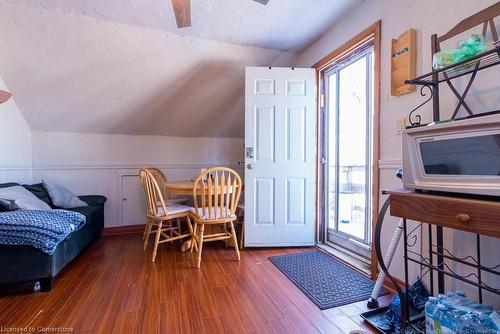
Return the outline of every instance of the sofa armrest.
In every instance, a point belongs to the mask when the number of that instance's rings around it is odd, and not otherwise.
[[[102,206],[107,200],[107,198],[103,196],[97,195],[88,195],[84,196],[78,196],[78,197],[89,205],[92,206]]]

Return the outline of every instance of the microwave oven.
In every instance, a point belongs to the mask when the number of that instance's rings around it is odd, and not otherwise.
[[[500,196],[500,113],[489,115],[427,125],[403,130],[402,135],[403,183],[405,188],[409,189],[493,196]]]

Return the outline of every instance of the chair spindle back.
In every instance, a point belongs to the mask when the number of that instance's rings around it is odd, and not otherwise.
[[[161,188],[157,181],[154,174],[148,169],[142,169],[139,174],[141,184],[144,192],[147,209],[147,215],[153,217],[163,216],[168,214],[165,203]],[[164,210],[161,213],[159,209]]]
[[[197,214],[201,213],[205,220],[213,220],[230,218],[236,211],[240,196],[242,187],[242,182],[240,177],[233,169],[222,167],[217,167],[205,170],[196,178],[193,189],[193,198],[195,210]]]
[[[144,168],[146,169],[151,173],[157,182],[161,191],[162,195],[165,200],[171,199],[171,197],[166,187],[167,179],[166,175],[159,169],[155,167],[147,167],[149,168]]]

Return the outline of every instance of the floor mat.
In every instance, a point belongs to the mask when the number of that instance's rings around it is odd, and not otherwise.
[[[371,280],[332,257],[320,251],[315,250],[301,253],[269,257],[270,261],[322,310],[352,303],[368,299],[370,297],[374,284]],[[384,295],[388,291],[382,290],[379,295]]]

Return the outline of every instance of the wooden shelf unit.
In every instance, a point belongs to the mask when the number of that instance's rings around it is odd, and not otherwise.
[[[494,200],[488,200],[447,195],[422,193],[405,190],[397,190],[384,192],[390,196],[390,214],[393,216],[464,231],[497,238],[500,238],[500,199]]]
[[[500,198],[478,198],[445,194],[425,193],[406,190],[383,191],[383,193],[389,196],[383,206],[375,230],[375,252],[380,264],[381,269],[392,283],[401,300],[401,329],[411,327],[418,332],[419,328],[415,327],[414,322],[409,320],[410,310],[408,300],[404,291],[385,265],[380,243],[384,217],[389,207],[391,215],[403,219],[403,248],[404,270],[404,287],[410,287],[408,266],[409,262],[417,264],[428,269],[431,295],[434,295],[434,279],[437,277],[438,293],[445,294],[445,276],[464,282],[478,288],[479,303],[482,302],[483,291],[487,291],[500,296],[500,288],[489,285],[482,278],[485,272],[496,277],[500,278],[500,264],[492,267],[484,266],[481,262],[481,236],[500,238]],[[447,228],[469,232],[476,234],[476,255],[469,255],[466,259],[455,256],[453,252],[443,247],[443,228]],[[418,253],[409,249],[412,245],[410,239],[414,242],[419,237],[415,234],[416,228],[408,232],[407,220],[413,220],[421,222],[419,226],[423,229],[423,223],[428,226],[427,243],[428,247],[427,254]],[[469,274],[465,276],[461,276],[450,269],[445,260],[449,263],[456,262],[475,270],[474,278]],[[437,237],[434,239],[433,228]]]

